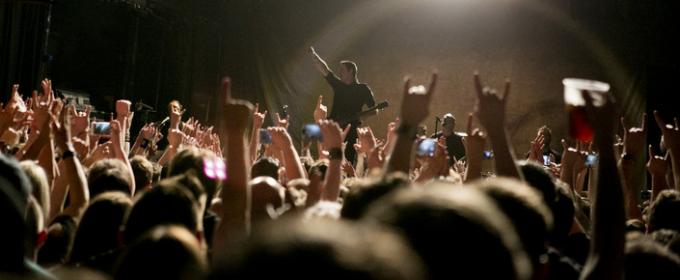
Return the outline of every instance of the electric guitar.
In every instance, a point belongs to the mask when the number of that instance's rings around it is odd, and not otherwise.
[[[361,120],[369,116],[371,116],[375,115],[376,111],[376,110],[381,111],[387,108],[389,105],[388,101],[385,100],[363,111],[357,113],[350,117],[348,117],[336,120],[343,128],[347,123],[351,123],[353,121],[357,120]]]

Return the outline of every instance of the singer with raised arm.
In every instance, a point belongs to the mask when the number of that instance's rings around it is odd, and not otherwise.
[[[312,46],[309,51],[313,58],[316,67],[326,80],[331,87],[334,93],[333,103],[329,119],[336,120],[343,130],[349,125],[351,126],[345,140],[347,143],[345,150],[345,158],[349,161],[354,163],[356,153],[353,146],[356,142],[357,136],[356,128],[362,124],[359,116],[365,105],[369,108],[375,106],[375,102],[373,93],[369,87],[363,83],[359,83],[357,75],[358,68],[355,62],[345,60],[341,61],[338,73],[339,77],[329,68],[327,64],[316,52]]]

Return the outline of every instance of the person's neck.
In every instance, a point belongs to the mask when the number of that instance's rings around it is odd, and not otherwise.
[[[443,130],[442,132],[443,136],[450,136],[454,134],[454,131],[452,130]]]

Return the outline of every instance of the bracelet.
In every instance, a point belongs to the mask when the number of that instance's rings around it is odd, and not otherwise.
[[[342,160],[343,156],[343,152],[341,148],[332,148],[328,151],[329,153],[329,160]]]
[[[410,125],[402,123],[397,129],[397,134],[401,136],[412,136],[414,139],[415,137],[416,131],[416,127],[414,127]]]
[[[621,156],[621,158],[622,160],[631,161],[634,159],[632,155],[628,153],[623,153]]]

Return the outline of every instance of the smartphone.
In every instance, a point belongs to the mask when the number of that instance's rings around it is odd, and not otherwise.
[[[551,162],[550,157],[550,155],[543,155],[543,162],[544,166],[550,166]]]
[[[111,127],[110,122],[93,122],[91,125],[91,130],[93,134],[100,135],[110,135],[111,133]]]
[[[288,117],[288,113],[287,111],[288,105],[283,105],[282,107],[282,111],[280,116],[282,119],[286,119]]]
[[[203,167],[204,175],[211,179],[217,179],[222,180],[226,179],[227,175],[226,166],[223,160],[219,158],[204,158],[203,163]]]
[[[589,167],[594,166],[596,163],[597,165],[597,155],[593,154],[590,154],[586,156],[585,165]]]
[[[434,155],[436,143],[437,143],[435,139],[428,138],[421,141],[419,145],[418,146],[417,152],[418,156],[422,156],[433,157]]]
[[[493,156],[493,151],[484,151],[483,154],[483,159],[491,159]]]
[[[272,139],[271,135],[268,131],[267,129],[259,129],[259,137],[260,144],[270,144],[272,143]]]
[[[322,136],[320,128],[317,124],[306,124],[303,128],[303,136],[305,139],[321,141],[322,140]]]

